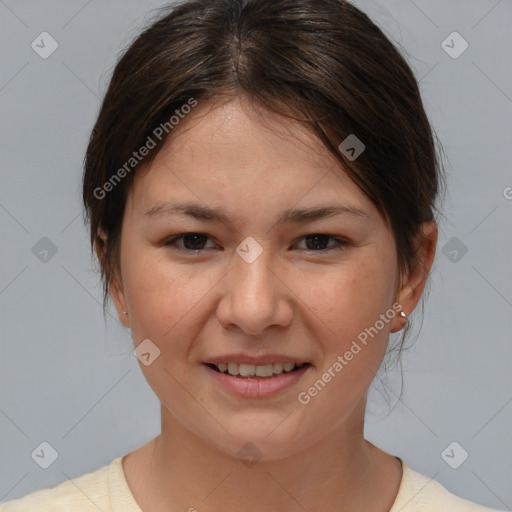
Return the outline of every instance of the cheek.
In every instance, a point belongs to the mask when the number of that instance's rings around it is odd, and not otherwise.
[[[390,256],[386,262],[383,258],[368,257],[355,260],[322,279],[315,278],[316,286],[314,291],[310,291],[305,302],[315,313],[317,320],[314,330],[315,342],[322,350],[323,356],[318,373],[312,381],[307,383],[300,398],[301,403],[307,403],[309,414],[321,416],[333,428],[340,426],[356,405],[361,403],[378,371],[386,351],[391,325],[391,320],[396,313],[392,308],[394,276],[394,259]],[[307,293],[307,285],[313,283],[304,283],[303,293]],[[386,311],[391,318],[385,317]]]
[[[174,343],[175,334],[179,331],[180,325],[193,310],[201,305],[201,299],[204,298],[213,283],[209,284],[208,274],[199,271],[192,265],[169,265],[165,258],[165,250],[158,254],[153,251],[139,252],[127,249],[126,254],[130,255],[123,264],[123,274],[125,278],[125,289],[132,311],[131,326],[134,339],[154,338],[160,343]]]
[[[163,403],[171,403],[177,397],[185,402],[189,397],[179,383],[185,381],[189,370],[186,362],[190,345],[190,340],[197,336],[201,328],[200,324],[194,325],[194,313],[203,304],[201,300],[214,283],[208,284],[208,277],[189,266],[170,266],[164,255],[158,257],[154,254],[127,250],[124,254],[130,254],[123,263],[124,267],[125,290],[130,303],[131,314],[130,319],[133,342],[135,346],[148,338],[160,351],[154,362],[146,366],[142,364],[141,368],[148,383]]]
[[[322,323],[324,336],[324,352],[342,354],[351,346],[352,341],[358,339],[364,342],[366,332],[368,344],[365,351],[368,358],[373,353],[379,358],[382,354],[390,333],[391,323],[387,317],[383,323],[380,319],[382,314],[394,315],[392,307],[395,273],[395,261],[394,254],[383,251],[380,255],[375,255],[369,250],[365,257],[354,258],[321,277],[314,275],[314,283],[308,280],[302,283],[301,292],[304,301]],[[374,333],[376,321],[376,326],[378,333]]]

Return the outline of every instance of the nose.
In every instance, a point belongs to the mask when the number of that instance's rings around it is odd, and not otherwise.
[[[279,266],[273,261],[270,249],[265,249],[254,261],[250,262],[235,253],[233,265],[223,281],[222,295],[217,308],[217,317],[221,325],[226,329],[233,330],[237,329],[247,334],[256,336],[261,334],[270,327],[286,327],[292,322],[293,316],[292,298],[293,294],[284,281],[284,276],[280,275]]]

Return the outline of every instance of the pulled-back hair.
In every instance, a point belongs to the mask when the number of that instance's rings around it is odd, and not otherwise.
[[[170,117],[184,111],[184,105],[205,104],[242,96],[271,111],[304,123],[336,158],[343,169],[375,205],[392,230],[395,238],[400,275],[404,275],[414,262],[420,223],[434,219],[435,201],[442,176],[432,129],[427,118],[414,74],[395,46],[365,14],[349,2],[341,0],[188,0],[170,6],[128,47],[116,65],[86,152],[83,182],[83,197],[92,246],[99,249],[105,306],[109,295],[109,286],[119,270],[120,233],[127,195],[139,165],[132,155],[152,139],[152,148],[141,163],[149,164],[172,133]],[[352,133],[366,146],[357,159],[350,159],[338,146]]]

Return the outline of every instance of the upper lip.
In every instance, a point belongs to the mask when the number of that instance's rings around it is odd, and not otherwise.
[[[258,356],[253,356],[246,354],[241,353],[237,354],[227,354],[210,358],[203,363],[208,364],[231,363],[254,365],[255,366],[266,365],[272,363],[294,363],[301,364],[308,363],[308,361],[302,358],[277,354],[269,354]]]

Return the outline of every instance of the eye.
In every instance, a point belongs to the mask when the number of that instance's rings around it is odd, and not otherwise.
[[[170,246],[178,250],[192,252],[201,252],[205,245],[206,240],[209,238],[208,236],[200,233],[185,233],[174,237],[164,243],[165,246]],[[184,246],[178,246],[177,243],[182,241]]]
[[[346,240],[330,235],[316,233],[303,236],[301,239],[306,242],[306,246],[305,250],[315,252],[326,252],[334,250],[341,250],[350,244]],[[176,236],[165,242],[163,246],[174,248],[180,251],[196,253],[202,252],[206,244],[209,239],[208,235],[200,233],[185,233]],[[334,240],[334,244],[325,246],[330,239]]]
[[[306,250],[310,250],[314,252],[327,252],[333,250],[340,250],[344,248],[350,244],[347,241],[337,237],[330,235],[316,233],[314,234],[304,235],[306,236],[302,237],[306,242]],[[334,240],[334,244],[325,246],[329,239]]]

